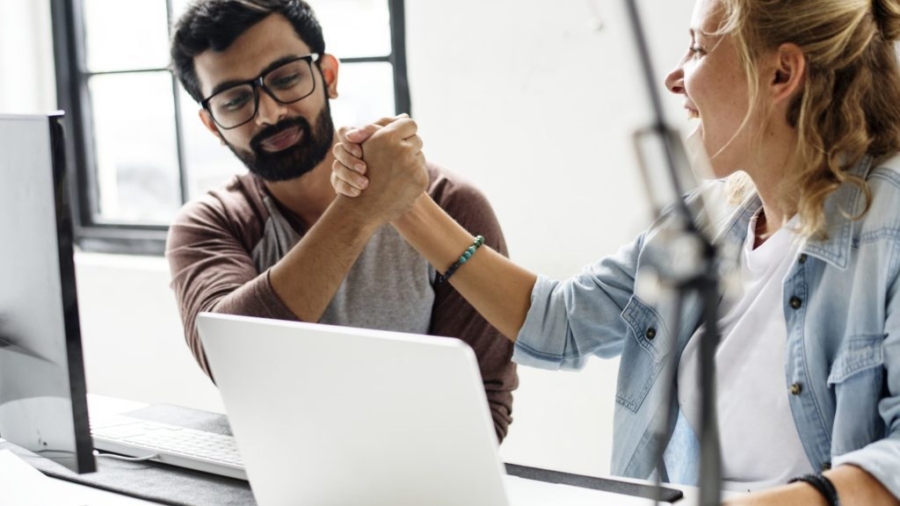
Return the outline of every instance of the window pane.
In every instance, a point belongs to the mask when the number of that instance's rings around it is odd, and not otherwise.
[[[184,142],[183,146],[189,185],[189,199],[197,198],[211,189],[219,187],[228,181],[233,175],[246,172],[244,165],[237,158],[228,147],[224,145],[210,132],[204,126],[198,116],[199,106],[183,89],[180,93],[181,114]]]
[[[188,5],[194,1],[192,0],[172,0],[172,21],[173,25],[177,21],[187,8]]]
[[[165,68],[168,64],[168,18],[165,0],[83,0],[83,8],[85,27],[86,55],[88,70],[92,72],[118,70]]]
[[[326,45],[326,52],[333,54],[340,58],[376,56],[388,56],[391,52],[390,13],[387,0],[310,0],[310,4],[313,8],[323,28]]]
[[[353,126],[369,123],[382,117],[395,115],[394,87],[392,65],[388,63],[356,63],[342,65],[340,69],[339,88],[338,86],[339,98],[332,102],[332,114],[337,127],[346,125]]]
[[[171,77],[168,72],[95,76],[89,82],[93,111],[95,150],[99,191],[100,221],[168,224],[181,204],[180,189]]]
[[[377,56],[388,56],[391,52],[390,13],[387,0],[308,0],[323,28],[326,45],[326,51],[341,58]],[[177,19],[184,11],[190,0],[173,0],[173,21]]]

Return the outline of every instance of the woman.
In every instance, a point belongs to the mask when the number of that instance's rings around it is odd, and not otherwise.
[[[734,504],[836,504],[835,490],[843,505],[900,504],[900,296],[900,158],[892,158],[900,149],[900,75],[892,42],[900,36],[900,2],[893,0],[698,0],[692,20],[690,49],[666,81],[669,91],[682,96],[688,113],[699,120],[699,132],[717,178],[706,189],[728,217],[703,224],[725,251],[740,251],[741,291],[719,305],[718,402],[724,474],[727,487],[755,492],[734,500]],[[531,274],[480,244],[423,195],[392,224],[497,328],[516,343],[516,361],[545,368],[579,368],[589,356],[622,356],[617,390],[613,473],[638,478],[651,477],[660,445],[667,445],[665,469],[672,480],[691,480],[697,465],[695,378],[700,307],[690,300],[681,314],[679,328],[670,328],[654,309],[634,295],[634,277],[660,239],[653,228],[612,257],[605,258],[570,280],[559,282]],[[378,125],[347,133],[345,142],[335,147],[334,187],[351,198],[374,190],[379,171],[358,159]],[[678,417],[672,434],[663,442],[654,437],[653,426],[665,415],[663,366],[674,352],[677,362]],[[787,483],[802,474],[805,481]]]

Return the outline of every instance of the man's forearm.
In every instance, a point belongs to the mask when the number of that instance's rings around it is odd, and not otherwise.
[[[354,203],[339,195],[297,245],[270,270],[270,280],[273,290],[298,319],[309,322],[318,322],[343,281],[379,225],[359,213]]]

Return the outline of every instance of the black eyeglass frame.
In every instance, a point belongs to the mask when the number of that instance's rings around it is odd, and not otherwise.
[[[312,73],[313,62],[318,63],[321,56],[317,53],[310,53],[310,54],[290,59],[282,63],[276,67],[268,70],[253,79],[237,83],[219,91],[207,97],[200,102],[201,106],[209,113],[215,123],[222,129],[227,130],[237,128],[246,124],[253,120],[258,113],[259,105],[259,89],[261,89],[274,100],[281,104],[292,104],[301,101],[314,93],[316,89],[315,77],[313,80],[313,86],[309,93],[299,98],[289,101],[284,101],[278,98],[272,90],[265,84],[265,80],[268,75],[280,69],[286,65],[302,60],[306,61],[310,67]],[[209,107],[209,103],[214,97],[238,87],[250,85],[253,91],[254,97],[254,112],[248,119],[238,124],[226,127],[217,120],[215,115]]]

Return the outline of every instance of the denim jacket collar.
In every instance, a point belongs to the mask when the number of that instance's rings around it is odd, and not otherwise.
[[[804,250],[806,254],[820,259],[842,270],[848,268],[854,233],[854,228],[858,222],[852,218],[863,210],[865,197],[863,192],[858,186],[850,184],[842,184],[827,200],[825,206],[826,215],[834,217],[834,223],[828,228],[828,237],[823,240],[810,237]],[[850,170],[848,174],[865,179],[873,165],[873,158],[866,156]]]
[[[824,261],[842,270],[848,267],[853,240],[855,222],[853,216],[861,212],[864,205],[863,191],[857,186],[850,184],[842,184],[825,202],[825,215],[832,217],[833,222],[829,225],[827,239],[808,238],[801,252]],[[721,229],[722,233],[716,238],[716,242],[724,244],[739,245],[745,241],[750,220],[759,210],[762,204],[758,195],[754,193],[743,202],[732,216],[727,226]],[[866,156],[846,173],[853,176],[865,178],[873,166],[873,158]]]

